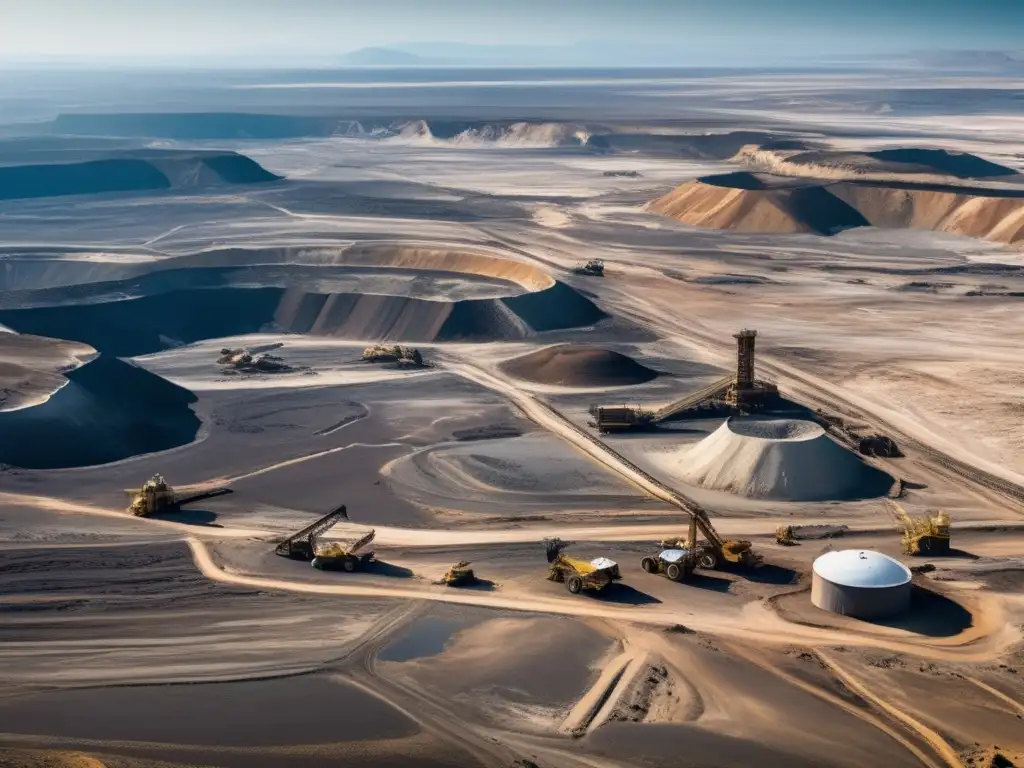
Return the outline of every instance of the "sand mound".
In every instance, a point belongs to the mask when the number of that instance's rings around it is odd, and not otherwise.
[[[713,433],[684,453],[677,463],[683,481],[710,489],[730,492],[749,497],[795,501],[843,500],[878,497],[888,492],[892,481],[889,476],[865,464],[854,454],[830,439],[817,424],[807,421],[753,417],[734,417],[726,421]]]
[[[564,345],[545,348],[505,362],[500,366],[506,373],[521,379],[552,385],[587,387],[620,386],[644,383],[658,376],[657,372],[646,367],[629,357],[607,349]]]
[[[88,361],[96,354],[94,349],[84,344],[43,337],[6,332],[0,332],[0,412],[31,406],[42,402],[66,383],[65,373]]]
[[[834,183],[752,173],[733,173],[702,178],[685,184],[649,204],[648,209],[674,218],[689,225],[739,231],[783,234],[808,233],[828,235],[856,226],[925,229],[986,239],[994,242],[1018,246],[1024,245],[1024,191],[903,182],[842,181]]]

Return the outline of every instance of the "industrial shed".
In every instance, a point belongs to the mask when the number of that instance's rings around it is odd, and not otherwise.
[[[844,550],[829,552],[816,559],[813,565],[813,577],[811,598],[814,605],[828,611],[862,619],[880,619],[897,615],[909,609],[911,594],[911,572],[903,563],[884,554],[868,550]]]

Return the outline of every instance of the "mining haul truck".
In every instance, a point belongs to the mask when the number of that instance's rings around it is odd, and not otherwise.
[[[584,590],[599,592],[615,581],[620,580],[621,576],[618,564],[608,558],[600,557],[589,561],[566,556],[562,551],[571,544],[558,539],[547,539],[545,542],[547,559],[550,566],[548,579],[554,581],[564,583],[568,591],[573,594],[578,594]]]
[[[644,571],[651,574],[662,574],[672,581],[680,582],[689,579],[692,575],[697,563],[697,553],[692,547],[663,549],[656,555],[643,557],[641,561],[641,566]]]
[[[374,539],[375,531],[371,530],[359,538],[350,541],[323,543],[318,542],[314,544],[314,556],[311,562],[312,567],[321,570],[342,570],[348,572],[360,570],[376,559],[373,552],[360,552]]]
[[[687,510],[690,517],[689,531],[686,538],[673,538],[661,541],[660,546],[667,550],[684,550],[687,554],[687,559],[692,558],[696,567],[706,570],[715,570],[728,565],[755,566],[761,562],[760,556],[753,552],[751,541],[722,539],[712,525],[704,510],[694,505],[693,509]],[[697,532],[698,526],[706,539],[702,542],[697,542]]]

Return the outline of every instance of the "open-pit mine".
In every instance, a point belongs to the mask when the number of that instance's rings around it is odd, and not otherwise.
[[[583,85],[540,70],[515,75],[436,72],[428,104],[398,71],[370,73],[389,87],[307,87],[283,74],[199,79],[157,103],[196,98],[196,108],[133,109],[118,93],[49,103],[49,120],[0,124],[0,766],[123,768],[327,766],[554,768],[809,766],[1024,766],[1024,146],[1018,130],[974,131],[1004,79],[964,76],[980,114],[941,121],[950,74],[861,72],[847,75],[664,73],[652,78],[581,74]],[[864,88],[888,105],[851,123]]]

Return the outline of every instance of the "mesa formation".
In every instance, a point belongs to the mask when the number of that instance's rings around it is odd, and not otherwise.
[[[487,86],[496,116],[468,114],[461,82],[441,82],[428,108],[396,81],[370,107],[295,86],[303,111],[267,110],[246,87],[202,92],[231,106],[220,113],[77,109],[32,125],[4,126],[0,158],[0,766],[474,766],[508,768],[818,766],[1003,766],[1024,764],[1024,450],[1020,299],[1024,294],[1024,155],[1011,138],[931,134],[893,97],[891,125],[854,133],[837,118],[785,113],[791,93],[765,74],[750,114],[727,116],[709,92],[735,86],[709,73],[683,115],[665,105],[684,80],[589,84],[580,100],[524,120],[540,87]],[[613,91],[651,119],[649,125],[602,112]],[[834,103],[856,97],[840,82],[828,86]],[[555,78],[544,99],[571,99]]]

